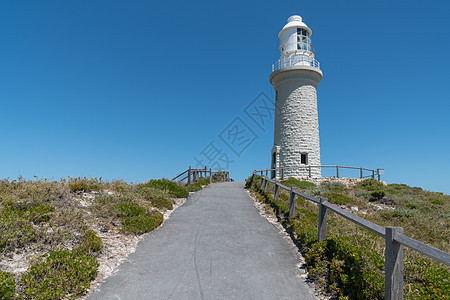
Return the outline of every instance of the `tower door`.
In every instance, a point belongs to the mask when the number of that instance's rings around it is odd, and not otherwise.
[[[275,169],[277,165],[276,158],[277,154],[278,153],[274,152],[272,154],[272,161],[271,168],[274,169]],[[276,171],[271,171],[271,177],[273,180],[276,176]]]

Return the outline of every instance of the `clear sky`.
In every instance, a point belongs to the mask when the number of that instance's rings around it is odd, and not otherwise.
[[[172,177],[199,161],[216,166],[227,164],[233,178],[240,180],[250,175],[253,169],[269,168],[273,136],[273,120],[252,120],[246,113],[256,102],[274,98],[274,93],[269,81],[271,65],[279,56],[277,35],[290,15],[299,14],[313,32],[312,38],[324,77],[318,88],[319,120],[322,164],[385,168],[384,179],[391,183],[404,183],[450,194],[450,33],[450,1],[128,1],[16,1],[0,1],[0,99],[1,103],[0,178],[37,177],[53,178],[85,176],[140,182],[153,178]],[[247,126],[249,134],[246,138],[232,141],[232,147],[227,146],[226,133],[236,126]]]

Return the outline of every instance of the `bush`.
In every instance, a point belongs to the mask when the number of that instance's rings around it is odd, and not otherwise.
[[[316,185],[314,183],[307,181],[301,181],[293,177],[290,177],[286,180],[281,181],[282,184],[287,186],[290,187],[295,187],[301,190],[307,189],[310,188],[314,188]]]
[[[213,182],[223,182],[225,179],[225,173],[226,175],[225,171],[221,170],[216,171],[218,172],[213,173],[212,178]]]
[[[90,286],[90,281],[96,277],[99,264],[96,258],[87,255],[79,251],[55,251],[51,252],[46,256],[36,261],[22,277],[21,282],[24,287],[24,296],[35,299],[63,299],[67,297],[74,298],[83,295]]]
[[[422,258],[418,258],[412,262],[406,263],[405,266],[405,277],[408,282],[411,282],[409,287],[405,285],[405,293],[406,299],[412,298],[413,299],[447,299],[450,294],[450,273],[446,268],[442,267],[435,263],[433,263],[428,260]],[[442,297],[447,294],[447,298]]]
[[[378,200],[382,199],[385,195],[386,194],[385,191],[381,190],[374,190],[376,191],[372,191],[371,194],[373,200]]]
[[[16,285],[15,283],[15,279],[10,273],[6,272],[0,270],[0,299],[3,300],[13,299],[15,294]]]
[[[0,251],[4,250],[8,251],[25,245],[38,239],[39,235],[36,231],[33,225],[39,224],[43,222],[48,222],[51,218],[54,208],[39,202],[17,202],[7,201],[3,204],[3,208],[0,213]]]
[[[138,205],[133,204],[129,203],[120,203],[115,206],[118,212],[118,216],[122,218],[124,223],[123,222],[122,231],[125,233],[142,234],[151,231],[159,226],[163,221],[163,215],[158,212],[147,212],[146,209]]]
[[[124,222],[122,229],[125,233],[141,234],[152,231],[156,228],[162,223],[163,219],[163,215],[156,211],[153,215],[147,214],[140,215],[127,217]]]
[[[86,230],[85,233],[84,240],[82,244],[77,248],[77,250],[89,254],[95,253],[101,250],[103,247],[101,238],[96,235],[95,231],[91,230]]]
[[[191,184],[189,188],[188,186],[188,191],[190,192],[194,192],[198,191],[202,189],[202,185],[199,183],[193,183],[195,184]]]
[[[129,217],[141,215],[146,213],[146,209],[138,205],[129,203],[128,202],[124,202],[122,203],[116,204],[115,207],[117,209],[119,218],[120,217]]]
[[[100,182],[96,179],[90,179],[82,178],[84,179],[77,178],[75,179],[71,179],[75,182],[70,183],[69,188],[71,192],[77,193],[86,192],[97,191],[101,191],[102,189],[100,185]]]
[[[306,262],[311,268],[309,277],[316,280],[320,278],[325,279],[326,287],[329,292],[336,296],[344,297],[348,295],[350,299],[384,299],[384,279],[382,274],[384,263],[383,258],[375,252],[363,248],[353,243],[348,237],[336,237],[319,242],[314,243],[311,248],[306,254]]]
[[[328,198],[328,201],[334,204],[340,205],[344,205],[352,202],[353,201],[352,198],[346,196],[338,193],[332,192],[330,193],[325,194],[325,197]]]
[[[375,179],[367,179],[362,181],[361,181],[356,184],[355,187],[361,189],[369,191],[383,190],[386,188],[383,183],[378,181]]]
[[[202,177],[199,179],[199,183],[204,186],[207,185],[211,184],[210,183],[210,182],[209,178],[206,178]]]
[[[341,182],[333,181],[335,182],[325,182],[321,183],[321,186],[326,189],[334,191],[341,191],[346,189],[346,185]]]
[[[438,199],[432,198],[431,198],[427,200],[430,201],[428,202],[438,205],[443,205],[444,203],[443,201]]]
[[[183,186],[181,186],[167,179],[163,179],[159,180],[152,180],[142,185],[144,186],[168,192],[169,196],[176,198],[185,198],[189,196],[189,193],[187,188]]]
[[[172,200],[164,196],[158,196],[155,198],[150,200],[153,206],[159,209],[166,209],[170,210],[174,208],[173,207]]]

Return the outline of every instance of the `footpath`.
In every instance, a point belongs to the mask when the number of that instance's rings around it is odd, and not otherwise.
[[[89,300],[102,299],[237,299],[300,299],[309,300],[316,299],[304,279],[297,276],[298,262],[296,251],[287,243],[278,229],[261,216],[245,190],[243,182],[215,183],[190,196],[184,205],[177,209],[160,228],[148,234],[139,244],[136,250],[120,266],[116,274],[110,277],[95,291],[88,298]]]

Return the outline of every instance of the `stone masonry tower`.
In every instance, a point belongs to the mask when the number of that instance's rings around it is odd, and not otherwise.
[[[280,41],[280,58],[272,67],[272,72],[270,76],[270,82],[274,87],[276,93],[275,112],[274,144],[271,155],[272,159],[271,168],[291,168],[284,170],[283,177],[321,177],[320,168],[313,166],[320,166],[320,147],[317,102],[317,87],[322,78],[322,72],[318,61],[314,59],[314,50],[311,41],[312,30],[303,22],[301,16],[295,15],[289,18],[287,23],[280,32],[278,36]],[[272,172],[272,177],[280,178],[281,171]]]

